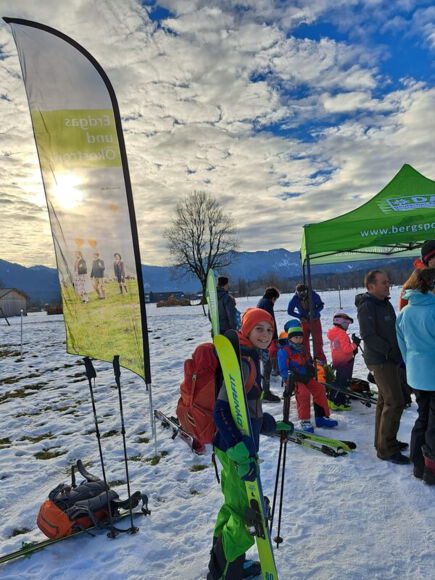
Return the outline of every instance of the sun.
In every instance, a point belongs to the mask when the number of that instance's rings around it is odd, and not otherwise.
[[[75,207],[83,201],[84,196],[82,190],[78,187],[81,185],[81,181],[78,176],[70,174],[56,174],[56,182],[53,187],[53,193],[56,205],[57,205],[64,209],[71,209]]]

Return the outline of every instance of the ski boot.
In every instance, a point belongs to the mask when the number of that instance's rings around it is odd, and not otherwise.
[[[314,433],[314,428],[310,420],[301,420],[300,423],[300,429],[305,432],[312,433]]]
[[[316,416],[315,421],[317,427],[321,427],[332,428],[337,426],[338,424],[339,423],[335,420],[331,419],[327,417],[317,417]]]

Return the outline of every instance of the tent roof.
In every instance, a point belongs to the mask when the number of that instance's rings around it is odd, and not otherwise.
[[[405,164],[391,181],[373,198],[358,208],[340,216],[319,223],[305,225],[301,250],[301,259],[304,264],[308,256],[311,264],[389,258],[393,253],[398,257],[413,255],[413,250],[429,239],[435,239],[435,182],[425,177],[409,165]]]

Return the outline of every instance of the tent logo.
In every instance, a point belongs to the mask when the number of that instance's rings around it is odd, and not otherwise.
[[[422,208],[435,208],[435,195],[415,195],[413,196],[403,196],[385,199],[383,201],[380,205],[380,209],[385,213],[389,213],[392,211],[409,211]]]

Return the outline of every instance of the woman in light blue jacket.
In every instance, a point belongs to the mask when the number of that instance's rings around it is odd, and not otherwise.
[[[408,282],[408,288],[404,294],[404,298],[408,299],[408,304],[400,313],[396,322],[397,337],[399,345],[406,367],[407,381],[414,390],[418,409],[418,416],[412,431],[410,457],[414,465],[414,473],[415,477],[422,479],[429,485],[435,485],[435,269],[431,268],[423,270],[415,270]]]

